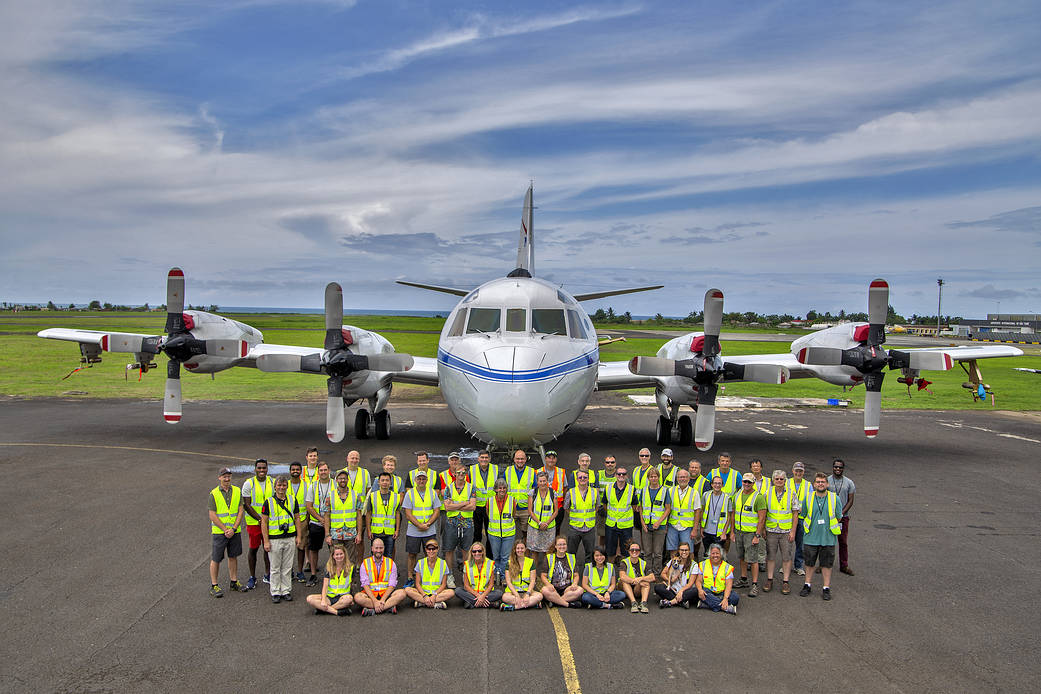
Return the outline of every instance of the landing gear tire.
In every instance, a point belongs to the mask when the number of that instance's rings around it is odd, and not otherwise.
[[[385,440],[389,438],[391,429],[391,423],[389,411],[385,410],[381,410],[373,415],[373,419],[375,432],[375,438],[379,440]]]
[[[356,414],[355,421],[355,437],[362,440],[370,438],[368,429],[370,420],[370,415],[368,410],[364,409],[359,409]]]
[[[656,441],[657,445],[664,446],[669,445],[671,441],[671,423],[668,418],[661,416],[658,419],[656,426]]]
[[[691,445],[693,440],[693,426],[690,417],[686,415],[682,415],[678,420],[678,426],[679,432],[678,445],[687,447]]]

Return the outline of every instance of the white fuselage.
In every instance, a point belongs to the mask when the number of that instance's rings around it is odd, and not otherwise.
[[[597,338],[591,322],[573,297],[544,280],[520,277],[509,277],[488,282],[467,295],[450,314],[439,339],[437,368],[441,391],[451,411],[468,432],[480,440],[496,446],[544,444],[562,434],[582,413],[596,385],[599,359]]]

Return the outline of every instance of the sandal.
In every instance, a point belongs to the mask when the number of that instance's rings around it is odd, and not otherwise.
[[[782,594],[787,595],[791,593],[790,589],[789,582],[785,580],[782,584],[782,591],[781,589]]]
[[[770,592],[772,589],[773,578],[768,578],[765,583],[764,587],[762,589],[763,592]]]

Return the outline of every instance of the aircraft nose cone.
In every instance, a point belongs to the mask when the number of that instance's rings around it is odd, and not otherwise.
[[[512,374],[511,380],[518,381],[530,380],[530,374],[527,375],[523,372],[532,372],[540,367],[545,358],[545,352],[528,347],[507,345],[489,348],[483,352],[482,357],[488,368],[498,372],[508,372]]]

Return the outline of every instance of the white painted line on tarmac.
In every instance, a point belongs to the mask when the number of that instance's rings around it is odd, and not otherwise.
[[[761,426],[756,426],[755,428],[760,431],[774,436],[775,432],[769,429],[767,429]]]

